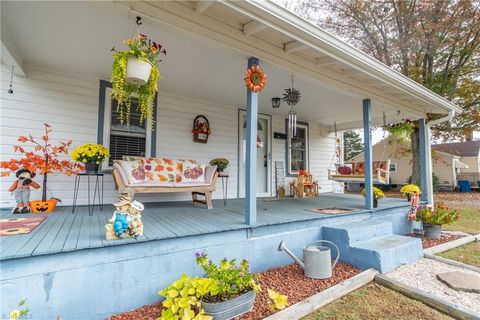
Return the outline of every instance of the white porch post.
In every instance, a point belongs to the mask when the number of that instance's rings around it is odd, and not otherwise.
[[[426,119],[418,119],[419,137],[418,135],[419,143],[419,155],[420,159],[419,163],[420,167],[419,174],[420,172],[420,188],[422,192],[421,197],[421,201],[427,201],[428,196],[427,183],[427,144],[429,144],[427,140],[426,123]]]
[[[256,169],[257,149],[256,145],[257,139],[257,124],[258,102],[258,93],[252,92],[247,87],[247,116],[246,149],[245,178],[245,206],[246,212],[245,219],[245,223],[249,225],[255,225],[257,217],[256,194]],[[252,57],[248,59],[248,67],[259,64],[259,59]]]
[[[365,188],[366,192],[365,197],[365,205],[366,209],[373,209],[373,186],[372,163],[372,152],[371,129],[371,103],[370,99],[363,99],[363,118],[364,140],[364,151],[365,173]]]

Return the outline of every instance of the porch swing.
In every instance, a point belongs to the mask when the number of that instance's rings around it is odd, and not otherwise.
[[[337,132],[336,121],[334,125],[336,149],[328,169],[328,179],[333,181],[345,183],[365,183],[365,162],[353,162],[341,163],[340,159],[341,155],[341,149],[339,142],[339,138],[337,138]],[[380,160],[378,161],[372,161],[373,181],[374,184],[389,184],[390,176],[390,159],[384,160],[385,152],[387,144],[385,142]],[[383,129],[382,141],[386,138],[386,117],[384,112],[383,114],[383,120],[384,124]],[[337,156],[337,161],[335,164],[335,169],[331,169],[334,161]]]

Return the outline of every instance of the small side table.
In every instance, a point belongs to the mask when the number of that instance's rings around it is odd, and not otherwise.
[[[103,205],[104,183],[104,173],[80,173],[75,176],[74,195],[73,202],[72,213],[74,213],[76,208],[76,203],[78,198],[78,194],[80,183],[82,177],[87,177],[87,183],[88,205],[88,210],[90,217],[93,213],[95,208],[95,201],[97,197],[98,192],[98,199],[100,210],[103,211]],[[91,196],[90,198],[91,191],[91,187],[90,178],[91,176],[95,177],[95,181],[93,197],[93,204],[91,201]]]
[[[227,203],[228,189],[228,184],[229,174],[230,173],[221,171],[219,172],[218,173],[218,177],[221,179],[222,183],[222,191],[223,203],[225,207]]]

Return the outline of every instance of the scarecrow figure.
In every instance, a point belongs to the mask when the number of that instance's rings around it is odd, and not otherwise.
[[[29,205],[30,193],[30,188],[39,189],[41,186],[32,180],[35,176],[35,172],[30,172],[27,168],[22,168],[16,172],[16,176],[17,180],[14,181],[8,190],[13,194],[14,194],[17,205],[12,212],[15,214],[24,213],[28,213],[32,211]]]
[[[120,238],[124,238],[128,235],[129,227],[129,223],[127,219],[127,216],[131,205],[132,199],[125,195],[121,195],[118,202],[113,204],[116,208],[111,220],[113,221],[114,231],[116,236]]]
[[[134,200],[130,205],[130,207],[128,213],[127,220],[129,223],[129,227],[130,235],[136,238],[137,237],[143,235],[143,225],[141,219],[141,214],[144,209],[144,205],[138,201]]]

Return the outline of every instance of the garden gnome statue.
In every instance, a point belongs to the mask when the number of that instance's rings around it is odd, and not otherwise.
[[[112,217],[115,235],[120,238],[124,238],[124,237],[128,236],[129,226],[129,222],[127,221],[127,217],[132,200],[132,199],[125,195],[121,195],[118,202],[113,204],[116,208],[113,216]]]
[[[32,211],[29,205],[30,193],[30,188],[39,189],[41,186],[32,180],[35,176],[35,172],[31,172],[27,169],[23,168],[16,172],[16,176],[17,180],[14,181],[10,187],[8,191],[15,195],[16,205],[12,212],[15,214],[24,213],[28,213]]]
[[[144,235],[143,234],[143,225],[141,219],[141,214],[144,209],[144,205],[138,201],[134,200],[130,205],[129,211],[128,213],[127,220],[129,223],[129,227],[130,235],[136,238],[136,237]]]

